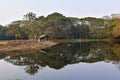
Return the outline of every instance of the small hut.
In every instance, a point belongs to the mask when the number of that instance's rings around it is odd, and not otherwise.
[[[48,35],[44,35],[46,34],[42,35],[39,37],[38,38],[38,42],[44,41],[48,40]]]

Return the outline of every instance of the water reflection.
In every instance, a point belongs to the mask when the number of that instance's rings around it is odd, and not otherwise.
[[[117,68],[120,69],[120,44],[118,43],[114,44],[106,42],[86,42],[82,43],[66,43],[57,45],[50,48],[49,49],[45,49],[41,51],[37,51],[33,53],[29,52],[25,54],[26,53],[20,53],[16,55],[10,54],[4,53],[6,54],[0,54],[0,59],[4,59],[7,62],[11,63],[15,65],[22,66],[26,66],[24,70],[25,70],[25,72],[31,75],[35,75],[38,71],[39,69],[43,69],[44,67],[49,66],[51,68],[58,70],[63,68],[67,65],[70,64],[81,63],[79,62],[90,63],[101,62],[103,61],[107,63],[111,63],[117,65]]]

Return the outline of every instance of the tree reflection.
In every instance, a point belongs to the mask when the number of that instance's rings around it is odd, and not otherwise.
[[[27,65],[25,69],[25,72],[31,74],[29,75],[33,75],[38,72],[38,70],[40,67],[38,64],[29,64],[31,65]],[[43,68],[41,68],[41,69],[42,69]]]
[[[4,54],[0,54],[0,59],[2,59],[6,57],[7,55],[3,53]]]
[[[33,53],[25,54],[21,54],[13,56],[14,55],[10,56],[10,54],[8,57],[4,58],[4,60],[9,62],[15,65],[24,66],[26,66],[25,71],[25,72],[31,74],[29,75],[33,75],[37,73],[39,69],[41,69],[46,66],[47,66],[51,67],[49,68],[60,69],[69,64],[73,64],[81,62],[90,63],[98,62],[103,61],[108,63],[111,62],[116,65],[117,65],[120,70],[120,43],[116,44],[104,42],[85,42],[83,43],[69,43],[59,44],[48,49],[44,49],[43,51],[37,51]]]

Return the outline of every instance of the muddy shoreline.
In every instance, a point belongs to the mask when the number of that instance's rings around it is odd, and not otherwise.
[[[4,54],[14,53],[14,54],[25,52],[23,53],[28,52],[32,52],[46,48],[47,48],[57,45],[58,43],[51,41],[37,42],[38,41],[28,40],[13,40],[11,41],[0,41],[0,53],[6,53]]]

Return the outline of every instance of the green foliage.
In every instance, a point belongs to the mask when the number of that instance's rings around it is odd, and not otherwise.
[[[13,79],[11,78],[6,80],[22,80],[17,78],[15,79]]]
[[[118,23],[113,29],[113,33],[114,37],[120,37],[120,23]]]
[[[85,21],[89,21],[90,22],[92,26],[103,26],[104,20],[100,18],[89,17],[85,17],[87,18],[83,18],[79,20]]]
[[[120,37],[120,19],[113,19],[109,20],[107,24],[106,33],[108,36],[109,37]]]
[[[36,19],[36,14],[35,14],[32,12],[28,12],[25,16],[24,14],[24,19],[27,20],[32,20]]]
[[[89,17],[78,19],[80,18],[71,17],[67,17],[62,14],[56,12],[49,15],[45,17],[43,16],[36,17],[36,14],[32,13],[33,12],[28,12],[28,13],[24,15],[24,19],[22,20],[15,21],[11,23],[5,27],[4,27],[0,25],[0,39],[35,39],[35,40],[40,36],[44,34],[49,36],[49,39],[68,39],[81,38],[79,39],[88,38],[98,38],[102,39],[107,38],[120,37],[119,31],[120,33],[119,27],[120,19],[118,18],[108,19],[108,20],[100,18]]]

